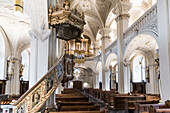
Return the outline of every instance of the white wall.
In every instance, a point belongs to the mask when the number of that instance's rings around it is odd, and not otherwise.
[[[4,77],[5,73],[5,45],[3,37],[1,31],[0,34],[0,79],[4,79],[5,75]]]
[[[28,50],[24,50],[21,54],[21,63],[24,67],[23,73],[23,77],[22,77],[24,81],[28,81],[29,79],[29,72],[30,64],[29,66],[30,62],[30,58],[29,51]]]
[[[2,63],[2,65],[0,65],[0,79],[5,79],[6,73],[7,62],[7,58],[11,55],[11,51],[10,46],[8,40],[8,36],[7,38],[5,32],[1,26],[0,27],[0,52],[2,53],[2,57],[0,54],[0,63]]]

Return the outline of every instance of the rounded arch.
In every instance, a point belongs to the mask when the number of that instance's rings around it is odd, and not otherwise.
[[[110,64],[111,65],[115,65],[117,62],[117,57],[115,53],[111,53],[111,55],[110,53],[106,59],[105,68],[108,69],[109,69]]]
[[[4,30],[0,25],[0,46],[1,44],[0,51],[0,65],[1,63],[0,68],[0,79],[5,79],[6,72],[7,60],[8,56],[11,56],[11,49],[9,43],[8,38],[5,31]]]
[[[152,53],[154,49],[155,51],[156,47],[160,47],[159,46],[157,42],[157,38],[158,38],[157,35],[153,35],[152,33],[152,35],[148,34],[140,34],[136,36],[134,36],[128,41],[127,41],[125,45],[126,45],[124,48],[124,53],[123,57],[125,61],[126,58],[126,61],[129,60],[130,56],[135,50],[144,51],[147,53],[151,52]],[[153,37],[154,36],[155,36],[157,37]]]
[[[91,40],[93,43],[95,40],[94,36],[88,31],[88,30],[84,29],[83,35],[87,35]]]
[[[17,50],[18,58],[21,58],[21,53],[29,48],[30,48],[30,41],[26,42],[19,46]]]
[[[130,82],[134,76],[138,76],[138,80],[135,82],[142,82],[142,83],[146,81],[145,92],[143,92],[147,94],[149,93],[151,94],[158,93],[160,92],[156,92],[159,90],[157,73],[155,72],[156,70],[157,62],[155,62],[157,51],[157,50],[159,47],[157,41],[157,40],[153,35],[147,34],[141,34],[134,37],[129,41],[129,42],[125,39],[128,42],[126,48],[123,56],[124,60],[124,63],[130,63],[130,74],[129,72],[130,78],[129,76]],[[136,72],[135,74],[135,70],[138,70],[137,74]],[[141,62],[143,61],[143,65]],[[143,58],[144,60],[142,60]],[[135,59],[136,58],[138,59]]]
[[[146,79],[145,75],[146,71],[145,73],[146,64],[145,60],[147,60],[145,55],[141,54],[136,54],[131,60],[131,64],[132,78],[133,82],[139,82],[146,81],[146,80],[145,77]]]
[[[22,50],[21,57],[21,63],[24,67],[23,73],[21,74],[23,75],[22,78],[24,81],[29,81],[30,69],[30,49],[29,48],[27,49],[23,51]]]
[[[99,71],[102,67],[102,62],[100,60],[96,65],[96,69],[95,67],[96,72],[100,72]]]

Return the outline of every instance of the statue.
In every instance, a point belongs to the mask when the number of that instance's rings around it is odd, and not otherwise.
[[[7,73],[7,77],[9,80],[11,76],[12,75],[14,74],[14,69],[13,65],[15,64],[13,64],[11,56],[9,56],[8,59],[8,64]],[[9,74],[10,76],[8,76]],[[8,78],[8,77],[9,77],[9,78]]]
[[[24,65],[20,64],[20,70],[19,68],[20,72],[19,70],[20,76],[21,77],[22,77],[24,68]]]

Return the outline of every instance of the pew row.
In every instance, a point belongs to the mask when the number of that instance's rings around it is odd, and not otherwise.
[[[127,99],[125,99],[125,113],[129,113],[130,111],[130,113],[135,112],[137,113],[139,110],[139,105],[144,104],[158,104],[159,102],[159,100],[137,100],[139,101],[135,100],[131,101],[130,99],[130,101]]]

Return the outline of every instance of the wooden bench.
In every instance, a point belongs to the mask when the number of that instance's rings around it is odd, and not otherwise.
[[[56,104],[60,104],[60,106],[89,106],[87,105],[91,106],[89,105],[94,105],[94,102],[59,102]]]
[[[134,111],[135,113],[144,112],[148,112],[149,110],[150,105],[155,105],[153,104],[157,105],[159,102],[159,100],[146,100],[142,101],[135,101],[134,104],[134,109],[135,107]]]
[[[136,107],[134,113],[140,113],[149,112],[150,106],[155,106],[153,107],[159,109],[160,106],[164,106],[164,104],[139,104],[137,109]]]
[[[84,97],[84,95],[80,94],[56,94],[56,97],[67,97],[65,96],[74,97],[72,96]]]
[[[170,108],[166,108],[160,109],[158,107],[158,109],[151,105],[149,109],[149,113],[170,113]]]
[[[99,108],[98,106],[61,106],[60,110],[63,111],[96,111],[97,110],[98,112]]]
[[[160,95],[155,95],[147,94],[146,96],[146,100],[160,100]]]
[[[113,101],[112,106],[113,104],[113,109],[118,110],[124,110],[125,108],[125,99],[127,99],[129,101],[144,100],[146,100],[146,96],[140,95],[117,95],[119,94],[112,96]]]
[[[56,97],[56,102],[87,102],[88,100],[88,98],[87,97],[83,97],[81,96],[82,97],[73,96],[75,97],[71,96],[73,97],[67,96],[69,97],[65,96],[67,97]]]
[[[151,105],[149,108],[149,113],[170,113],[170,100],[165,101],[165,104],[161,105],[163,104]]]

